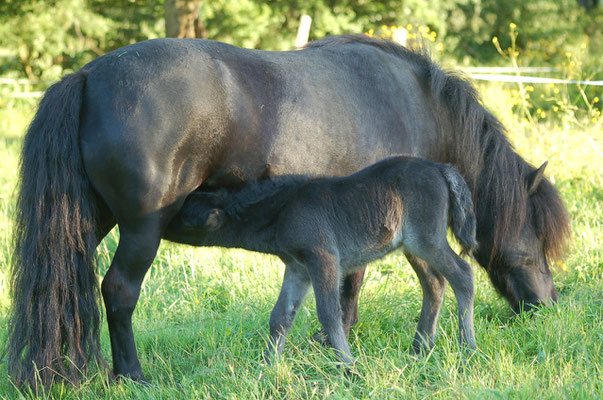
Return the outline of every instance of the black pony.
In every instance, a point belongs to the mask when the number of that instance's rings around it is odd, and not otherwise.
[[[419,278],[424,294],[432,293],[449,281],[457,298],[460,344],[467,349],[475,349],[473,321],[474,287],[472,267],[451,250],[446,237],[448,224],[465,252],[472,252],[477,246],[475,239],[476,223],[470,190],[454,167],[408,156],[398,156],[385,159],[350,176],[333,178],[283,177],[255,182],[236,191],[196,192],[188,197],[181,210],[168,225],[164,236],[168,239],[203,246],[236,247],[278,255],[286,265],[282,289],[270,318],[270,346],[265,358],[270,361],[275,350],[277,356],[283,352],[286,336],[311,285],[314,289],[318,317],[330,343],[347,368],[354,363],[343,326],[340,302],[340,285],[342,278],[353,273],[368,263],[398,248],[402,249]],[[423,297],[423,305],[413,345],[415,352],[433,344],[442,297]]]
[[[13,299],[9,332],[9,373],[14,381],[48,384],[57,376],[76,383],[92,358],[99,357],[99,291],[94,267],[96,246],[116,223],[120,229],[119,245],[101,288],[106,308],[115,374],[143,380],[142,369],[137,355],[131,321],[144,278],[169,223],[193,190],[237,186],[255,178],[287,174],[347,175],[392,154],[410,154],[455,165],[471,189],[476,211],[478,248],[475,254],[497,289],[515,309],[557,298],[547,260],[558,255],[570,228],[566,212],[555,188],[543,176],[543,167],[535,170],[511,149],[500,123],[481,105],[475,89],[460,77],[443,71],[427,57],[394,44],[361,36],[345,36],[322,39],[297,52],[271,52],[243,49],[214,41],[161,39],[137,43],[106,54],[48,89],[27,133],[22,154],[11,293]],[[363,275],[362,269],[345,279],[340,300],[346,334],[357,319],[357,298]],[[441,296],[442,286],[429,295]]]

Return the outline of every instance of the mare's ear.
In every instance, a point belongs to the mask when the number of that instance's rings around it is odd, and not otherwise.
[[[544,171],[549,161],[545,161],[540,167],[532,172],[527,176],[528,190],[528,195],[533,195],[536,191],[542,180],[544,176]]]
[[[217,230],[223,226],[224,220],[224,211],[219,209],[215,208],[208,211],[204,216],[204,225],[209,231],[213,231]]]

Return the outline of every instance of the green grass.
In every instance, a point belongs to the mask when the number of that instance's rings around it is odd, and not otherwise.
[[[603,295],[603,186],[601,125],[562,127],[553,124],[522,127],[512,117],[494,109],[510,127],[512,140],[523,157],[536,165],[549,158],[547,173],[561,192],[573,219],[574,241],[566,258],[554,271],[556,285],[561,297],[556,305],[536,311],[533,315],[514,317],[508,306],[493,290],[484,272],[476,266],[475,324],[479,350],[468,361],[462,358],[457,343],[456,303],[450,289],[447,293],[434,350],[425,357],[415,358],[408,353],[420,310],[420,286],[412,270],[399,253],[371,264],[361,296],[361,320],[350,336],[351,349],[357,358],[357,379],[345,379],[337,368],[332,352],[315,344],[309,338],[319,328],[311,296],[305,302],[289,336],[283,359],[271,367],[260,362],[266,346],[269,314],[280,289],[283,266],[277,258],[247,252],[214,248],[198,249],[164,242],[149,272],[134,317],[137,345],[144,371],[151,385],[111,384],[104,370],[93,369],[79,388],[57,385],[43,397],[61,399],[162,399],[222,398],[237,399],[276,398],[492,398],[547,398],[590,399],[603,394],[601,363]],[[5,345],[8,304],[8,267],[18,158],[23,132],[33,113],[30,103],[0,108],[0,347]],[[107,270],[119,235],[113,231],[100,247],[99,278]],[[17,398],[21,396],[7,380],[6,359],[0,359],[0,398]],[[102,352],[110,360],[108,332],[103,321]]]

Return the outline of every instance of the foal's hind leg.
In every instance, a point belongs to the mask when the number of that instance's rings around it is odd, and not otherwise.
[[[270,341],[269,348],[265,354],[265,359],[268,364],[276,350],[276,356],[281,356],[285,343],[285,338],[296,316],[300,306],[308,291],[310,286],[310,280],[307,271],[305,267],[293,262],[288,262],[284,276],[283,283],[279,297],[271,314],[270,321]]]
[[[416,332],[413,343],[413,352],[418,353],[424,349],[428,350],[434,345],[437,323],[442,304],[446,282],[444,277],[430,268],[424,261],[413,256],[409,253],[405,253],[406,257],[416,273],[419,279],[423,293],[422,308]]]

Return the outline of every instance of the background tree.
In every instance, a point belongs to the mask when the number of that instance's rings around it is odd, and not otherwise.
[[[200,0],[165,0],[164,8],[165,10],[165,24],[167,37],[182,38],[207,38],[207,32],[201,23],[199,15],[200,5]]]

